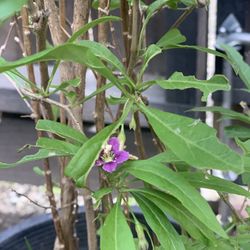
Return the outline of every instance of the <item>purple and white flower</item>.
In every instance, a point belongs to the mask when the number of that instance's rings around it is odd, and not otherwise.
[[[120,143],[118,138],[116,137],[111,137],[106,144],[101,152],[98,160],[97,160],[95,165],[98,166],[102,166],[103,170],[110,173],[116,170],[118,166],[129,159],[129,152],[126,151],[120,148]]]

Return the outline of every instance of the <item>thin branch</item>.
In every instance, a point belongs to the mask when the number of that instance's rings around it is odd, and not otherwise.
[[[32,93],[27,90],[23,89],[21,89],[21,91],[24,95],[29,97],[35,100],[39,100],[45,102],[49,104],[54,105],[65,110],[68,114],[69,116],[72,120],[78,129],[79,131],[83,131],[82,130],[81,126],[77,120],[74,116],[69,106],[53,100],[48,98],[43,97],[36,94]]]
[[[28,197],[27,195],[17,192],[15,189],[11,189],[11,191],[17,194],[17,196],[21,196],[24,197],[29,201],[38,207],[42,208],[46,210],[51,209],[51,206],[46,206],[42,205]]]
[[[170,29],[178,28],[183,22],[192,12],[195,8],[195,6],[193,6],[189,8],[182,13],[182,14],[171,27]]]
[[[6,48],[10,38],[10,36],[13,30],[15,23],[16,22],[10,22],[9,25],[10,25],[10,29],[8,31],[7,35],[3,44],[2,46],[1,44],[0,51],[0,55],[1,57],[4,52]]]

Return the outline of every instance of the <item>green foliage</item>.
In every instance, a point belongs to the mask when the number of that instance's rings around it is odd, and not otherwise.
[[[249,139],[250,137],[250,130],[249,128],[238,125],[231,125],[233,126],[228,126],[224,128],[224,131],[227,136],[232,138],[237,137],[241,139]]]
[[[180,72],[175,72],[169,79],[165,80],[154,80],[143,84],[148,85],[156,84],[163,88],[164,89],[175,90],[173,89],[185,90],[183,89],[193,88],[198,89],[203,92],[202,101],[206,101],[209,94],[210,94],[219,90],[230,90],[230,86],[226,77],[222,75],[216,75],[211,78],[212,79],[206,80],[199,80],[197,79],[193,76],[185,76]]]
[[[0,3],[0,25],[7,19],[17,12],[21,10],[22,6],[26,4],[27,2],[27,0],[1,0]]]
[[[136,250],[135,244],[133,238],[133,236],[127,223],[124,215],[120,206],[119,202],[117,202],[112,209],[106,218],[103,225],[101,229],[100,238],[100,249],[103,250]]]
[[[246,197],[250,197],[250,192],[246,191],[245,189],[234,183],[230,181],[216,177],[212,175],[196,172],[180,172],[181,176],[185,178],[191,185],[197,188],[206,188],[216,190],[220,192],[230,193],[235,194],[241,195]]]
[[[223,237],[227,238],[225,233],[219,224],[213,213],[211,209],[204,199],[200,195],[194,187],[186,181],[182,176],[163,165],[153,161],[144,160],[126,163],[124,167],[125,171],[131,174],[137,178],[173,196],[182,203],[184,207],[211,230]]]
[[[66,125],[59,122],[52,121],[48,120],[39,120],[36,125],[36,129],[40,131],[44,131],[49,132],[63,138],[67,139],[72,140],[76,143],[78,143],[82,144],[87,141],[87,137],[82,133]]]
[[[223,44],[222,47],[225,51],[228,57],[228,59],[234,70],[236,74],[238,74],[245,84],[248,89],[250,89],[250,68],[248,64],[243,61],[243,58],[238,51],[234,48],[228,45]]]
[[[183,250],[185,249],[180,237],[171,224],[168,220],[165,214],[153,203],[148,199],[142,196],[137,193],[132,193],[140,207],[147,222],[150,227],[155,233],[157,236],[160,243],[163,247],[164,249],[175,250]]]
[[[241,157],[227,146],[218,141],[215,130],[209,127],[198,120],[193,119],[146,107],[140,104],[140,108],[146,116],[157,135],[165,146],[171,150],[179,159],[184,161],[190,165],[199,168],[210,168],[235,171],[237,173],[241,173],[243,170],[243,165]]]

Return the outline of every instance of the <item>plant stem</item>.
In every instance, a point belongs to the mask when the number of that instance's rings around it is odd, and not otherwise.
[[[171,27],[170,29],[178,28],[183,22],[192,12],[195,8],[195,6],[191,6],[191,7],[184,11],[182,14]]]
[[[103,92],[96,95],[96,100],[95,109],[96,119],[95,117],[96,128],[97,132],[101,131],[104,128],[105,124],[104,116],[105,110],[105,91],[103,91]],[[100,23],[98,26],[98,42],[99,42],[105,45],[108,41],[108,24],[106,23]],[[109,1],[107,0],[101,0],[99,1],[98,16],[99,18],[108,14],[109,10]],[[105,195],[102,199],[102,209],[104,214],[108,214],[110,209],[110,204],[108,195]],[[99,176],[100,188],[103,188],[108,186],[107,182],[105,177],[101,171],[99,171]],[[97,79],[97,89],[102,88],[106,83],[106,79],[102,76],[98,74]]]

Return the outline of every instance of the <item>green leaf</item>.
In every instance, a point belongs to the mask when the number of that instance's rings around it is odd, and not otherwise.
[[[184,162],[180,160],[172,151],[168,150],[169,151],[163,152],[152,157],[147,160],[149,160],[162,163],[179,163]]]
[[[6,71],[10,70],[17,67],[40,61],[60,60],[71,61],[86,65],[99,73],[103,76],[113,82],[120,90],[122,87],[115,76],[114,76],[112,71],[96,56],[90,51],[95,49],[95,43],[93,42],[91,50],[87,45],[82,44],[78,44],[68,43],[49,49],[43,51],[38,53],[18,60],[13,62],[0,62],[0,73]],[[116,63],[118,59],[116,59],[114,63]],[[88,44],[90,47],[92,45]]]
[[[216,190],[220,192],[224,192],[229,193],[236,194],[248,197],[250,197],[250,193],[240,186],[230,181],[213,176],[212,175],[195,172],[181,172],[180,175],[186,179],[190,184],[196,188],[206,188]]]
[[[246,63],[243,60],[243,58],[241,54],[234,48],[228,45],[224,44],[221,47],[224,49],[228,57],[228,59],[234,70],[236,74],[240,76],[240,77],[243,81],[248,89],[250,89],[250,66]]]
[[[181,2],[187,6],[190,6],[197,5],[197,0],[180,0]]]
[[[116,203],[106,218],[103,225],[101,229],[100,249],[103,250],[136,250],[135,244],[134,242],[132,233],[126,221],[126,219],[121,209],[120,204]]]
[[[43,171],[40,167],[36,166],[37,167],[33,167],[33,171],[39,176],[45,176],[44,169]]]
[[[48,120],[39,120],[36,125],[36,129],[40,131],[45,131],[50,132],[59,136],[63,138],[72,140],[78,143],[82,144],[87,141],[87,137],[82,133],[77,130],[70,127],[64,124],[62,124],[59,122],[52,121]]]
[[[75,87],[79,86],[79,85],[81,82],[82,81],[78,78],[69,80],[63,82],[58,85],[50,85],[50,87],[54,87],[56,89],[51,92],[50,91],[50,95],[51,95],[59,91],[66,91],[64,90],[70,86]]]
[[[85,47],[91,50],[92,53],[98,58],[105,61],[116,68],[117,69],[121,72],[128,82],[133,84],[133,82],[129,77],[127,74],[126,70],[124,67],[124,66],[120,60],[104,45],[94,41],[84,40],[83,40],[78,43]]]
[[[239,147],[240,145],[240,147],[243,151],[245,156],[249,157],[250,155],[250,139],[246,141],[244,141],[244,142],[237,138],[236,137],[236,142]]]
[[[55,151],[64,153],[68,155],[73,155],[78,151],[79,147],[68,142],[67,142],[60,140],[48,138],[42,137],[40,139],[39,137],[36,143],[36,146],[49,150],[55,150]]]
[[[133,195],[142,211],[145,218],[148,224],[152,230],[153,230],[164,249],[175,250],[184,250],[185,248],[182,242],[180,237],[171,224],[168,220],[165,214],[153,203],[148,199],[143,196],[142,196],[137,193],[133,193]]]
[[[185,76],[180,72],[175,72],[169,79],[165,80],[155,80],[154,82],[164,89],[171,89],[169,90],[177,89],[181,90],[185,89],[192,88],[198,89],[203,92],[202,101],[206,101],[209,94],[210,94],[218,90],[230,90],[230,86],[228,81],[226,77],[222,75],[214,75],[211,79],[207,80],[199,80],[197,79],[193,76]]]
[[[237,120],[250,124],[250,117],[244,114],[237,112],[236,112],[232,110],[217,106],[213,106],[215,107],[200,107],[192,109],[191,111],[200,111],[204,112],[208,111],[218,113],[222,115],[224,119],[225,118],[229,118],[233,120]]]
[[[224,231],[221,227],[211,209],[205,200],[201,196],[198,191],[187,182],[182,176],[160,163],[148,160],[141,160],[139,161],[132,161],[125,163],[123,169],[127,172],[131,174],[139,179],[144,181],[157,188],[173,196],[181,202],[184,207],[211,230],[223,237],[228,238]]]
[[[174,45],[182,43],[186,41],[186,37],[183,35],[181,33],[178,29],[175,28],[170,30],[167,33],[162,36],[160,40],[155,44],[159,46],[159,47],[166,48],[171,45]]]
[[[78,186],[81,186],[85,184],[88,174],[98,158],[104,144],[106,144],[111,135],[115,133],[119,126],[123,123],[127,116],[133,104],[129,102],[125,109],[121,118],[116,122],[111,125],[107,126],[94,136],[85,142],[82,147],[78,150],[67,166],[65,170],[65,174],[70,177],[73,178]]]
[[[72,34],[72,35],[68,40],[67,42],[72,42],[76,41],[76,39],[80,36],[84,35],[89,29],[93,28],[97,25],[101,23],[103,23],[113,21],[117,21],[121,20],[121,18],[116,16],[103,16],[88,23],[78,30]]]
[[[180,159],[192,166],[203,169],[209,169],[213,168],[227,171],[228,170],[234,171],[240,174],[243,170],[243,164],[240,156],[226,145],[221,143],[216,136],[216,130],[197,120],[182,116],[166,112],[140,105],[140,108],[147,118],[157,135],[167,148],[168,148]]]
[[[161,53],[162,51],[159,46],[155,45],[156,44],[151,44],[147,49],[144,54],[143,57],[144,58],[143,63],[141,70],[139,74],[139,78],[140,80],[142,76],[148,66],[149,63],[151,59],[152,59],[157,55]]]
[[[0,3],[0,25],[7,19],[17,12],[21,10],[22,6],[26,4],[27,2],[27,0],[1,0]]]
[[[220,57],[226,60],[228,59],[226,55],[223,53],[219,52],[215,50],[204,47],[193,45],[183,45],[177,44],[175,45],[169,45],[169,46],[165,48],[168,49],[192,49],[206,53],[212,54],[216,56]]]
[[[195,239],[200,240],[206,243],[206,238],[210,239],[211,241],[215,241],[215,237],[212,231],[210,230],[192,214],[176,199],[170,195],[158,190],[145,188],[143,189],[133,189],[127,191],[134,193],[138,193],[146,198],[152,202],[160,209],[165,213],[172,217],[175,220]]]
[[[92,194],[92,197],[97,200],[103,199],[102,198],[102,197],[112,192],[113,189],[111,188],[102,188],[98,190]]]
[[[249,139],[250,137],[250,128],[245,127],[238,125],[231,125],[233,126],[228,126],[224,128],[224,131],[227,136],[231,138],[237,137],[241,139]]]
[[[33,161],[35,161],[52,157],[59,156],[67,156],[68,154],[60,152],[52,151],[53,150],[40,149],[38,152],[32,155],[27,155],[25,156],[20,160],[14,163],[6,163],[0,162],[0,168],[10,168],[15,167],[19,165]]]

